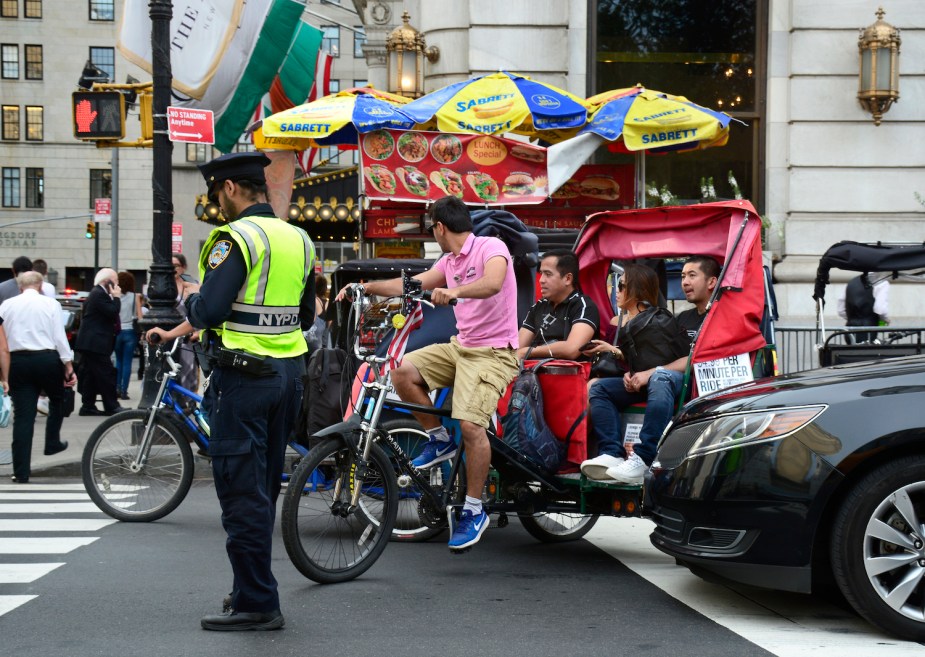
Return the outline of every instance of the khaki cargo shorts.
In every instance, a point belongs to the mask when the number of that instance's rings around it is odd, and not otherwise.
[[[519,363],[513,349],[482,347],[468,348],[460,346],[454,335],[449,343],[434,344],[406,354],[403,359],[417,368],[429,389],[453,387],[452,418],[464,420],[487,428],[500,400],[508,385],[519,372]]]

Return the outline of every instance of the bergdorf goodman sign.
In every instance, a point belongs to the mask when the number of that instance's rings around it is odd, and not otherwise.
[[[0,231],[0,244],[5,247],[37,247],[36,231]]]

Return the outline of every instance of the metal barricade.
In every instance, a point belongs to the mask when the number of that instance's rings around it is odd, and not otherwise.
[[[925,327],[913,327],[833,327],[825,331],[826,340],[820,339],[816,328],[809,326],[784,326],[776,325],[775,332],[779,370],[782,375],[821,367],[820,350],[830,354],[827,360],[835,363],[852,362],[858,360],[925,353]],[[870,332],[871,342],[856,342],[855,335],[859,332]],[[834,351],[841,357],[834,359],[830,356]]]

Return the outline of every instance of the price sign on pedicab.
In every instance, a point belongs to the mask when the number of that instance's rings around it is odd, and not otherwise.
[[[363,135],[360,140],[361,166],[366,185],[365,192],[370,199],[429,202],[451,194],[470,204],[534,204],[544,202],[549,194],[545,149],[516,141],[487,135],[450,134],[437,132],[409,132],[381,129]]]

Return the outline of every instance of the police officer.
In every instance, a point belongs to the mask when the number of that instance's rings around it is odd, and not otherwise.
[[[306,344],[300,326],[311,326],[314,313],[314,246],[305,232],[275,217],[268,201],[264,170],[270,159],[260,153],[228,153],[200,167],[212,198],[231,222],[212,231],[202,250],[199,266],[201,289],[187,297],[188,320],[171,331],[156,328],[148,331],[167,341],[199,328],[206,329],[204,340],[214,366],[204,395],[211,431],[209,452],[227,540],[226,547],[234,576],[229,608],[225,613],[205,616],[201,621],[203,629],[224,631],[280,629],[283,625],[276,580],[271,571],[271,542],[286,445],[301,403]]]

